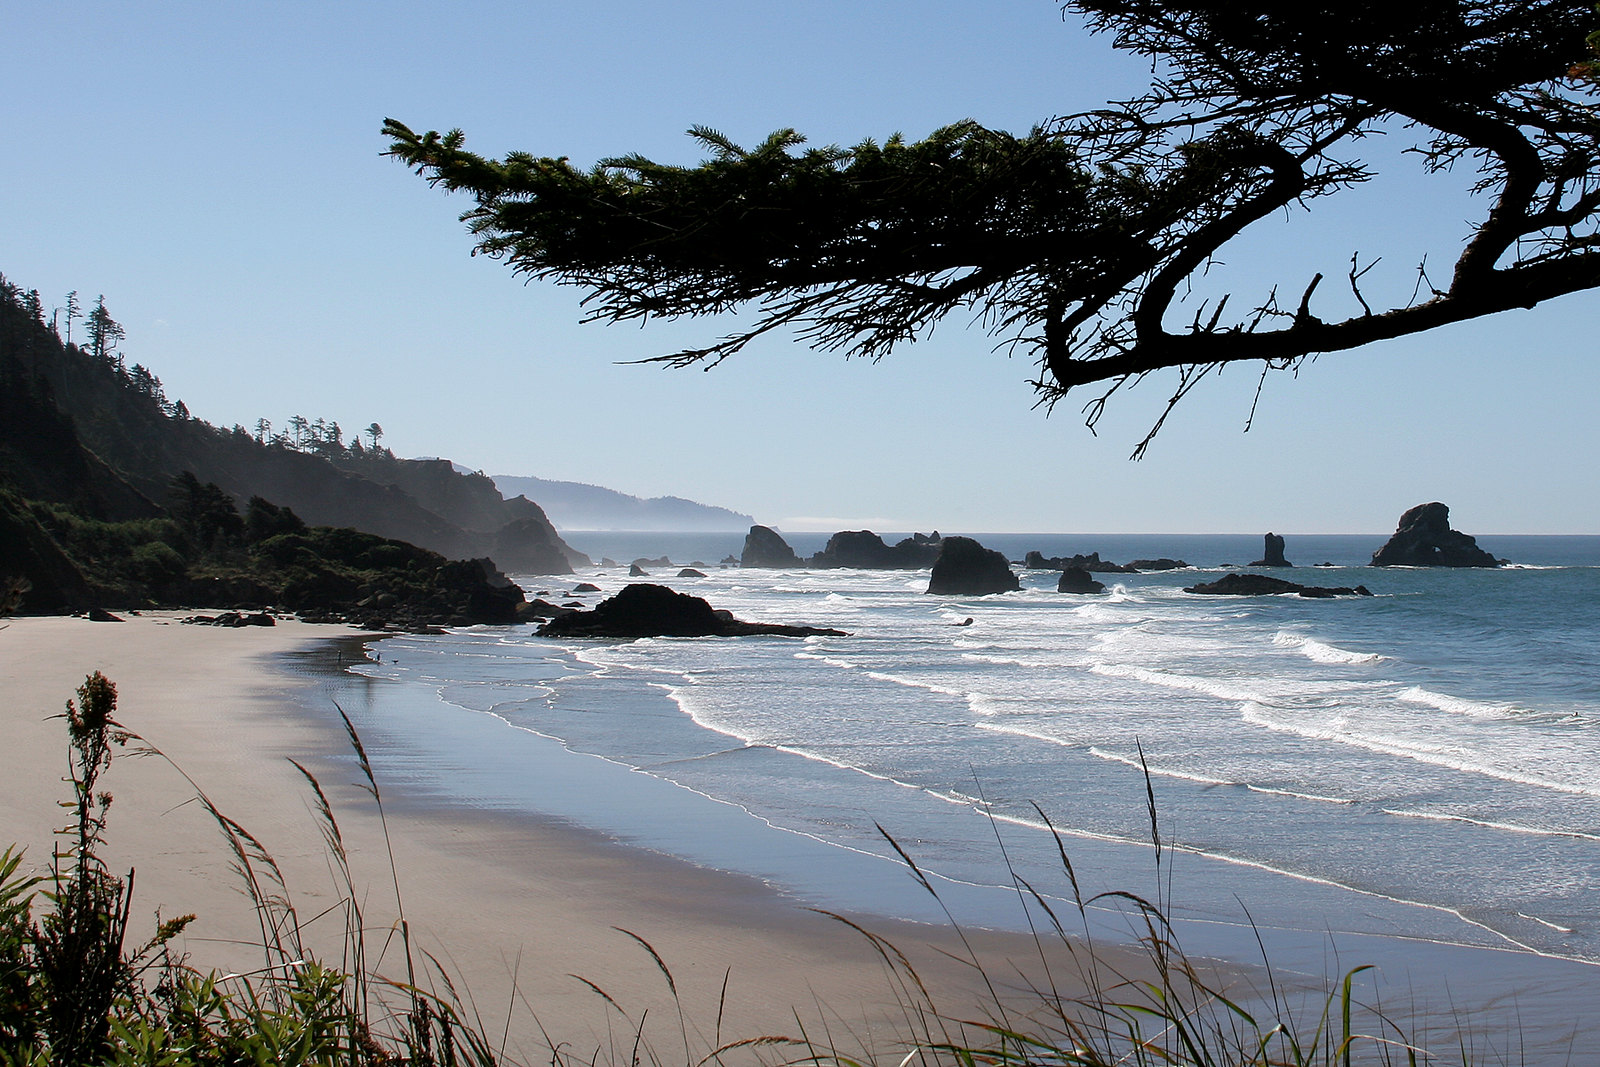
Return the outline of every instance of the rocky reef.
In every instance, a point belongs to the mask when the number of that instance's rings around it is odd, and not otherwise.
[[[1186,593],[1207,595],[1262,596],[1293,594],[1308,598],[1329,598],[1343,596],[1369,596],[1373,595],[1365,586],[1345,587],[1328,587],[1308,586],[1269,576],[1250,573],[1231,573],[1211,583],[1200,583],[1183,589]]]

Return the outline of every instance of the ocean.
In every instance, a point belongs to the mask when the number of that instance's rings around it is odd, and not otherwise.
[[[521,811],[590,828],[628,844],[764,880],[802,904],[871,915],[1021,929],[1043,920],[1024,900],[1032,891],[1055,903],[1123,889],[1160,903],[1193,953],[1241,960],[1269,953],[1275,964],[1316,974],[1338,960],[1456,976],[1485,958],[1519,985],[1600,988],[1600,536],[1479,536],[1480,545],[1513,565],[1488,571],[1364,567],[1386,535],[1288,536],[1289,578],[1310,585],[1368,586],[1373,598],[1201,597],[1181,590],[1260,556],[1260,536],[973,535],[1012,558],[1096,551],[1109,560],[1174,556],[1191,567],[1169,572],[1104,576],[1106,596],[1057,594],[1055,572],[1021,570],[1022,591],[988,598],[927,596],[927,571],[744,570],[716,565],[742,548],[742,534],[567,534],[575,548],[622,563],[573,578],[519,577],[529,593],[592,604],[625,586],[628,560],[669,555],[652,578],[749,620],[837,627],[850,637],[603,640],[542,640],[528,627],[484,627],[375,641],[341,693],[389,785],[417,801]],[[1090,908],[1090,923],[1109,936],[1138,934],[1109,898]],[[926,872],[939,900],[916,884],[897,848]],[[802,556],[821,548],[825,534],[788,538]],[[600,585],[601,594],[567,595],[579,580]],[[704,578],[675,577],[689,563],[703,564]]]

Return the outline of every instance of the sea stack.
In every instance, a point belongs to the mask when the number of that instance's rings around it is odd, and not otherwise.
[[[927,592],[931,594],[952,595],[985,595],[1019,590],[1021,584],[1002,553],[984,547],[974,539],[959,536],[944,538],[938,558],[933,565]]]
[[[747,535],[738,565],[749,568],[789,568],[801,566],[801,562],[788,543],[773,529],[760,525],[752,525]]]
[[[1449,528],[1449,508],[1441,502],[1431,502],[1408,509],[1400,518],[1396,532],[1373,556],[1371,566],[1488,567],[1497,567],[1508,561],[1496,558],[1476,545],[1475,538]]]
[[[1292,565],[1285,557],[1285,538],[1272,532],[1267,532],[1264,538],[1264,554],[1262,559],[1253,562],[1249,566],[1268,567],[1291,567]]]
[[[1100,594],[1105,592],[1106,586],[1101,582],[1094,579],[1088,570],[1078,567],[1068,567],[1063,570],[1057,586],[1057,592],[1077,594]]]

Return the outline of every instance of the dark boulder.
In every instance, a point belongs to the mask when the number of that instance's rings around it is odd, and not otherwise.
[[[683,568],[678,573],[678,578],[702,578],[707,577],[705,573],[699,570],[692,568]]]
[[[629,569],[629,577],[641,577],[648,576],[648,572],[638,563],[632,563]]]
[[[585,582],[576,584],[571,591],[571,595],[575,595],[585,593],[599,592],[600,588],[592,583]]]
[[[1176,569],[1183,569],[1189,566],[1185,561],[1163,557],[1155,559],[1135,559],[1126,566],[1133,571],[1138,572],[1165,571]]]
[[[542,637],[614,637],[618,638],[775,635],[800,637],[813,636],[849,636],[842,631],[810,627],[745,622],[734,618],[727,612],[714,610],[706,600],[653,584],[638,583],[626,586],[622,591],[588,611],[574,611],[545,623],[537,632]]]
[[[1094,579],[1088,571],[1077,567],[1064,568],[1057,587],[1058,593],[1095,594],[1104,593],[1106,588],[1104,584]]]
[[[1323,587],[1307,586],[1270,576],[1250,573],[1230,573],[1211,583],[1201,583],[1184,589],[1186,593],[1208,595],[1257,596],[1292,594],[1308,598],[1328,598],[1340,596],[1372,596],[1371,592],[1363,586],[1349,587]]]
[[[927,593],[943,595],[985,595],[1019,590],[1020,584],[1003,554],[983,547],[978,541],[965,537],[948,537],[943,540],[940,554],[933,566]]]
[[[737,562],[741,567],[762,568],[791,568],[801,566],[801,561],[781,535],[767,526],[753,525],[746,536],[742,555]]]
[[[1491,567],[1499,566],[1508,561],[1497,559],[1477,546],[1475,538],[1449,528],[1449,508],[1444,503],[1432,502],[1412,507],[1400,517],[1396,533],[1372,557],[1372,566]]]
[[[1249,566],[1268,567],[1292,567],[1291,563],[1285,559],[1285,539],[1280,535],[1268,531],[1264,538],[1264,554],[1262,559],[1252,562]]]

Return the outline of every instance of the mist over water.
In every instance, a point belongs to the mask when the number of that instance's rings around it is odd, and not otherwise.
[[[480,724],[438,764],[481,769],[476,778],[435,774],[435,792],[474,791],[471,802],[533,807],[642,845],[765,879],[812,903],[927,917],[908,878],[862,876],[867,856],[893,856],[880,825],[948,886],[1010,885],[1000,853],[1029,884],[1062,895],[1067,885],[1044,819],[1060,831],[1087,890],[1169,891],[1155,879],[1145,793],[1147,768],[1169,857],[1174,914],[1239,933],[1241,899],[1268,931],[1408,937],[1600,962],[1600,592],[1600,538],[1479,538],[1482,546],[1520,566],[1486,572],[1362,568],[1381,537],[1290,538],[1291,578],[1307,584],[1368,586],[1376,597],[1328,600],[1196,597],[1181,588],[1217,576],[1203,570],[1103,576],[1111,592],[1098,598],[1055,593],[1055,572],[1022,572],[1022,592],[987,598],[928,597],[926,572],[715,569],[739,535],[566,535],[575,546],[598,557],[671,556],[657,579],[746,619],[837,627],[852,637],[548,641],[519,626],[385,640],[363,671],[439,697],[427,720],[436,740],[470,719]],[[1206,569],[1259,555],[1260,538],[978,535],[1010,556],[1098,551],[1109,559],[1174,555]],[[516,745],[506,723],[634,776],[531,801],[509,755]],[[973,893],[974,922],[1016,924],[1015,895]],[[618,570],[523,583],[562,596],[576,581],[593,580],[608,596],[629,580]],[[627,783],[648,780],[703,805],[652,791],[630,814]],[[705,579],[675,579],[676,565],[711,563]],[[375,714],[361,728],[378,737],[401,728]],[[789,538],[802,555],[818,549],[804,535]]]

